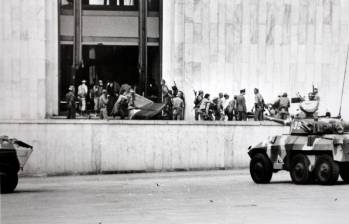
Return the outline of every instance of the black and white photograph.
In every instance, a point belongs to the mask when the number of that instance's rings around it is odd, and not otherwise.
[[[304,223],[311,224],[349,224],[349,0],[0,0],[0,224],[287,224]]]

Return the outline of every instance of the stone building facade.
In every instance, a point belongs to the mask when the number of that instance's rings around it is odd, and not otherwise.
[[[187,101],[187,118],[192,119],[193,89],[197,90],[202,89],[214,95],[223,92],[232,95],[237,94],[240,89],[246,88],[248,107],[252,108],[253,98],[253,88],[259,88],[267,102],[273,100],[282,92],[288,92],[291,96],[299,92],[305,94],[310,91],[313,84],[319,88],[321,100],[321,112],[329,111],[334,115],[338,114],[347,51],[349,42],[349,2],[345,0],[170,0],[163,0],[161,12],[162,48],[162,77],[170,83],[174,81],[185,92]],[[0,97],[1,107],[0,120],[40,120],[59,113],[59,81],[60,77],[59,54],[59,0],[11,0],[0,3],[0,84],[1,93]],[[348,82],[345,82],[343,116],[349,120],[348,91]]]

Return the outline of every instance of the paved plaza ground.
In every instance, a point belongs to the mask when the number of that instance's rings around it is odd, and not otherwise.
[[[230,171],[213,171],[129,174],[107,175],[55,177],[21,178],[16,193],[1,196],[1,223],[12,224],[36,223],[40,224],[57,223],[90,223],[94,224],[123,223],[232,223],[349,223],[349,186],[340,182],[334,186],[319,186],[315,185],[303,186],[298,186],[291,183],[288,173],[282,171],[274,176],[271,184],[265,185],[257,185],[252,182],[247,170]]]

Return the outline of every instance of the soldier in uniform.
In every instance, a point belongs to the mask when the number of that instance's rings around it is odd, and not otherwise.
[[[124,119],[128,117],[129,115],[129,104],[131,99],[132,101],[132,97],[130,94],[130,98],[126,95],[128,94],[125,89],[123,89],[120,91],[120,95],[116,103],[115,104],[113,111],[113,114],[114,116],[119,115],[121,119]],[[130,106],[133,106],[131,102]]]
[[[280,117],[280,119],[284,119],[283,120],[287,119],[288,113],[289,115],[290,101],[288,97],[288,95],[289,94],[285,93],[279,98],[278,102],[280,103],[278,103],[279,107],[278,109]]]
[[[172,99],[173,110],[172,115],[173,113],[173,120],[183,120],[184,118],[184,102],[182,98],[182,93],[180,90],[177,94],[177,96]]]
[[[210,110],[210,106],[212,103],[210,100],[210,94],[206,93],[204,96],[203,100],[202,100],[199,108],[200,114],[200,119],[203,120],[211,120],[212,118],[212,117],[209,111]]]
[[[230,101],[225,109],[225,114],[228,118],[228,121],[233,121],[235,115],[236,105],[236,97],[238,96],[234,96],[233,100]],[[235,118],[236,120],[236,117]]]
[[[102,119],[106,119],[108,118],[107,107],[109,99],[108,98],[107,91],[108,90],[104,89],[102,90],[102,94],[99,99],[100,111],[100,118]]]
[[[163,110],[162,114],[165,120],[171,120],[172,118],[172,99],[171,101],[172,95],[172,91],[167,87],[166,82],[165,80],[161,80],[161,85],[162,99],[162,103],[166,105],[165,106]]]
[[[66,94],[65,99],[67,103],[68,114],[67,115],[67,119],[75,119],[76,117],[75,105],[75,101],[74,86],[70,86],[69,89],[68,93]]]
[[[224,116],[223,103],[224,96],[223,93],[219,93],[218,99],[217,97],[216,100],[216,107],[215,116],[216,120],[224,120]]]
[[[95,113],[98,113],[100,108],[99,101],[100,98],[102,94],[103,88],[104,90],[103,85],[103,81],[101,80],[99,80],[99,84],[94,85],[92,90],[92,94],[94,101],[94,109]]]
[[[255,112],[255,116],[254,120],[257,121],[262,121],[263,119],[264,104],[264,100],[262,96],[259,92],[259,89],[255,88],[254,90],[255,98],[255,108],[254,106]]]
[[[238,116],[237,117],[238,119],[236,120],[242,121],[242,120],[246,121],[247,120],[246,111],[247,113],[246,105],[246,101],[244,96],[246,91],[244,90],[246,89],[242,89],[241,91],[240,89],[240,96],[239,94],[236,98],[236,108]]]
[[[201,89],[198,94],[195,98],[194,103],[195,119],[197,122],[199,119],[199,118],[200,110],[199,112],[200,105],[203,99],[204,93]],[[196,96],[196,91],[195,94]]]

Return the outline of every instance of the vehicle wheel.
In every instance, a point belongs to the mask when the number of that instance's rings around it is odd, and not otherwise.
[[[340,175],[344,182],[349,183],[349,163],[345,162],[347,163],[341,163],[340,166],[340,172],[339,170]]]
[[[3,174],[0,176],[1,188],[1,193],[12,193],[15,189],[18,183],[18,175],[15,173],[6,173],[8,174]]]
[[[250,164],[250,174],[254,182],[260,184],[265,184],[269,183],[272,177],[273,169],[272,170],[272,165],[269,159],[265,154],[261,153],[256,153],[252,158]]]
[[[335,184],[338,179],[339,175],[339,165],[330,156],[326,155],[323,155],[318,158],[315,168],[315,173],[317,181],[321,184],[324,185],[330,185]]]
[[[309,170],[310,163],[308,158],[303,154],[298,154],[294,156],[291,161],[290,174],[292,181],[296,184],[308,184],[310,181],[312,176],[310,171]]]

